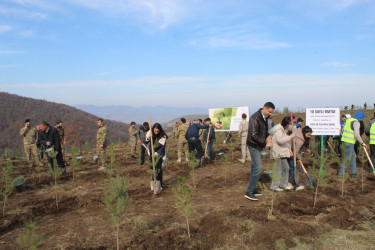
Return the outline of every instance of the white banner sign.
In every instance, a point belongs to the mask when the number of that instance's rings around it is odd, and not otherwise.
[[[339,135],[341,130],[340,121],[340,108],[307,108],[306,111],[306,125],[310,127],[313,131],[312,135]]]
[[[249,107],[234,107],[232,108],[221,108],[209,109],[209,117],[211,118],[211,122],[215,125],[215,129],[218,131],[238,131],[239,124],[241,123],[242,119],[242,115],[244,112],[247,116],[247,121],[249,118]]]

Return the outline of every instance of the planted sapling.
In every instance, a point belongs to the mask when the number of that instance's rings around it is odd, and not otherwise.
[[[185,217],[186,222],[187,226],[188,238],[191,239],[189,222],[189,218],[192,214],[191,197],[192,192],[190,188],[186,185],[186,180],[184,177],[178,176],[178,180],[177,187],[170,186],[170,188],[176,199],[176,207],[180,214]]]
[[[117,249],[120,249],[119,238],[119,232],[121,224],[121,218],[125,212],[131,200],[129,196],[127,191],[128,183],[128,176],[121,177],[119,173],[117,172],[115,177],[109,176],[107,181],[105,181],[105,189],[104,193],[103,202],[105,203],[107,212],[111,215],[111,219],[116,229],[116,235]]]
[[[35,231],[36,231],[36,227],[35,223],[30,220],[31,221],[26,222],[25,225],[26,232],[25,233],[20,235],[17,239],[18,244],[22,247],[32,250],[36,250],[43,242],[43,236],[38,236]]]
[[[0,180],[0,193],[3,199],[3,207],[2,211],[3,217],[5,214],[5,210],[6,204],[10,195],[13,191],[14,190],[14,186],[12,184],[11,174],[12,174],[14,167],[11,161],[7,161],[5,164],[5,166],[2,166],[4,161],[4,156],[1,156],[1,160],[2,172],[2,176]]]

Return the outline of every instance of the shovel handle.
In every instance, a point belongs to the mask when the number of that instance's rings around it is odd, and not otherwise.
[[[371,159],[369,156],[367,151],[365,147],[363,147],[364,150],[368,159],[368,161],[369,161],[372,168],[374,175],[375,173],[375,169]]]
[[[208,142],[210,137],[210,133],[212,126],[210,126],[209,129],[207,137],[207,140],[205,148],[204,157],[207,153],[208,145]]]
[[[303,170],[306,175],[307,173],[307,172],[302,161],[303,160],[299,160],[300,163]]]

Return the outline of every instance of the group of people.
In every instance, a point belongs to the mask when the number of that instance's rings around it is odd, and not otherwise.
[[[37,164],[42,165],[42,161],[44,157],[44,153],[47,152],[45,155],[47,158],[48,163],[51,167],[52,170],[54,170],[54,159],[56,159],[57,166],[61,169],[62,175],[67,175],[65,168],[65,163],[63,157],[63,146],[66,142],[65,141],[65,136],[61,121],[57,121],[55,127],[51,125],[44,121],[40,124],[34,127],[31,124],[31,120],[26,118],[25,122],[25,126],[20,130],[20,134],[23,138],[24,149],[27,162],[30,167]]]
[[[302,157],[300,152],[302,148],[309,148],[309,143],[313,130],[308,126],[302,126],[303,119],[290,116],[284,117],[280,124],[275,125],[270,117],[275,109],[273,102],[267,102],[247,120],[247,115],[243,114],[238,133],[242,154],[241,162],[251,161],[251,171],[249,183],[245,195],[246,199],[257,200],[263,194],[256,188],[262,169],[261,152],[267,147],[271,149],[271,156],[276,162],[276,175],[271,184],[271,190],[280,191],[293,189],[297,191],[305,188],[300,182],[296,161],[301,161]],[[166,145],[168,137],[160,123],[156,123],[150,128],[149,122],[145,122],[136,130],[136,123],[132,122],[129,129],[131,158],[136,159],[136,152],[138,143],[140,144],[139,155],[139,165],[149,164],[151,168],[155,167],[156,173],[156,181],[151,181],[151,189],[157,193],[161,191],[163,186],[163,174],[162,167],[166,160]],[[63,146],[66,142],[61,120],[57,122],[55,127],[45,122],[35,127],[31,127],[31,122],[28,118],[20,132],[23,139],[26,158],[30,167],[35,163],[32,158],[41,160],[44,152],[53,150],[54,154],[46,153],[47,161],[54,170],[54,158],[63,175],[67,175],[63,155]],[[177,157],[177,162],[181,163],[184,155],[186,161],[192,160],[191,155],[199,162],[199,166],[203,166],[203,161],[205,157],[202,142],[206,144],[207,155],[212,161],[214,158],[213,143],[215,139],[215,125],[211,123],[211,119],[207,118],[203,121],[199,119],[187,124],[186,118],[181,118],[180,122],[176,123],[172,136],[178,140]],[[332,138],[339,141],[339,155],[344,155],[338,176],[343,176],[347,166],[350,166],[352,178],[357,176],[356,165],[356,158],[357,152],[355,146],[367,148],[361,137],[361,130],[369,137],[371,160],[375,163],[375,114],[365,127],[363,123],[365,116],[362,111],[358,111],[353,117],[345,116],[341,118],[341,131],[340,135]],[[104,123],[103,119],[98,119],[97,144],[99,170],[105,170],[108,129]],[[149,156],[146,162],[146,156]]]

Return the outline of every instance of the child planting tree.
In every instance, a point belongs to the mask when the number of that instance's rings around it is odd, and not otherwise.
[[[38,246],[40,246],[43,242],[43,236],[38,236],[35,231],[36,230],[36,226],[35,223],[30,220],[31,221],[26,222],[25,225],[26,232],[18,237],[17,241],[20,246],[31,250],[36,250]]]
[[[127,191],[128,181],[128,176],[122,177],[117,171],[116,177],[108,176],[108,180],[105,183],[105,189],[103,201],[105,203],[107,212],[111,215],[112,221],[116,229],[116,235],[117,249],[120,249],[119,238],[119,232],[121,224],[121,217],[126,211],[131,199],[130,198]]]
[[[191,189],[185,184],[186,180],[185,178],[179,176],[178,179],[177,187],[176,188],[172,186],[170,187],[172,191],[176,198],[176,207],[179,212],[185,217],[187,225],[188,238],[191,239],[189,221],[189,217],[190,217],[192,213],[191,198]]]

